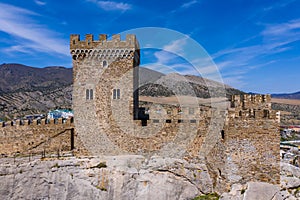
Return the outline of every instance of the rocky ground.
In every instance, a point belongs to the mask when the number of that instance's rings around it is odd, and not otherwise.
[[[77,158],[73,157],[63,159],[47,160],[36,159],[30,162],[19,158],[14,165],[11,159],[1,159],[0,176],[0,199],[123,199],[131,200],[136,199],[191,199],[200,194],[212,192],[212,183],[207,171],[206,166],[201,164],[196,165],[190,164],[183,160],[154,157],[147,159],[141,156],[119,156],[115,157],[91,158]]]
[[[250,182],[244,185],[238,184],[233,185],[230,192],[219,195],[213,195],[213,184],[206,167],[204,164],[192,164],[180,159],[176,159],[157,157],[146,158],[142,156],[133,156],[86,157],[82,158],[68,157],[57,159],[44,159],[36,158],[29,162],[27,158],[4,158],[0,159],[0,199],[104,199],[137,200],[154,199],[158,200],[193,199],[212,199],[233,200],[286,200],[300,199],[300,169],[290,164],[281,162],[281,182],[280,186],[259,182]]]

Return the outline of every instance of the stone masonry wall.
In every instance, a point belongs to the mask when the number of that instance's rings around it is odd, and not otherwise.
[[[138,96],[137,90],[137,72],[140,56],[138,41],[134,35],[127,35],[125,40],[120,40],[120,35],[114,35],[111,40],[107,40],[106,35],[100,35],[99,40],[94,40],[90,33],[82,42],[78,35],[71,35],[70,42],[70,50],[73,60],[74,83],[73,104],[75,119],[75,126],[79,139],[83,140],[83,145],[91,155],[115,155],[134,154],[150,156],[154,155],[185,159],[196,162],[206,162],[214,181],[214,186],[220,191],[226,191],[232,183],[256,180],[278,183],[279,179],[279,136],[277,115],[271,108],[271,95],[253,95],[233,96],[230,102],[223,102],[223,106],[229,103],[228,108],[216,105],[168,105],[149,103],[143,105],[150,116],[149,120],[136,120]],[[115,98],[115,90],[119,90],[119,97]]]
[[[274,184],[279,184],[280,180],[280,139],[279,124],[277,120],[277,116],[275,111],[271,110],[270,98],[259,103],[257,103],[257,99],[264,99],[262,95],[244,95],[242,98],[248,99],[247,104],[236,104],[236,99],[241,98],[238,96],[233,96],[231,104],[232,107],[228,109],[228,114],[223,131],[225,137],[218,142],[207,157],[207,162],[210,167],[212,175],[215,181],[215,187],[221,190],[228,190],[233,183],[245,183],[251,181],[258,181],[268,182]]]
[[[80,139],[82,139],[88,150],[92,155],[109,154],[119,154],[123,152],[119,147],[114,145],[112,140],[108,137],[110,132],[122,135],[122,131],[112,131],[113,127],[112,123],[115,117],[124,124],[128,121],[132,124],[135,113],[129,111],[129,108],[134,108],[138,100],[138,96],[134,94],[134,83],[135,85],[134,77],[135,69],[139,64],[139,45],[134,35],[127,35],[125,40],[120,40],[120,35],[113,35],[112,40],[108,40],[106,35],[100,35],[99,40],[93,40],[93,35],[86,35],[85,41],[80,41],[79,35],[71,35],[70,46],[73,62],[73,77],[74,81],[73,88],[73,106],[76,130]],[[93,90],[93,99],[87,99],[86,97],[86,90]],[[113,99],[113,90],[119,90],[120,98]],[[118,114],[114,115],[113,110],[118,110]]]
[[[0,154],[3,156],[12,156],[18,154],[28,155],[29,154],[39,154],[43,152],[48,153],[62,151],[71,151],[71,130],[74,126],[70,119],[57,119],[56,123],[54,123],[54,120],[50,120],[46,125],[46,121],[44,119],[39,121],[35,120],[28,124],[28,120],[25,120],[20,123],[20,121],[10,122],[6,122],[5,127],[0,127]],[[78,146],[78,150],[81,150],[80,143],[76,138],[76,134],[74,132],[74,147]],[[13,127],[11,124],[13,123]]]

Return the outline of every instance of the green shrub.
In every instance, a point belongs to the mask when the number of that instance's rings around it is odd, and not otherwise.
[[[201,195],[197,197],[196,197],[192,200],[219,200],[219,196],[220,197],[217,193],[210,193],[212,194]]]
[[[107,168],[107,166],[105,162],[101,162],[97,165],[90,168]]]

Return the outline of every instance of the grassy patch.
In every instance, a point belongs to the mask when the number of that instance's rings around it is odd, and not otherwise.
[[[107,188],[98,186],[96,186],[96,188],[101,190],[102,191],[107,191]]]
[[[244,194],[246,190],[244,189],[242,189],[241,192],[241,194]]]
[[[59,163],[56,163],[50,168],[59,168],[61,167],[57,164]]]
[[[101,162],[97,165],[90,168],[107,168],[107,166],[105,162]]]
[[[219,200],[219,196],[220,197],[217,193],[213,193],[205,195],[201,195],[199,196],[194,198],[193,200]]]

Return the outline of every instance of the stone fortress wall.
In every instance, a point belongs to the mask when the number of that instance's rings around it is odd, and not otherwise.
[[[116,155],[135,154],[147,156],[153,155],[187,159],[196,162],[207,162],[214,177],[216,187],[237,182],[244,182],[252,180],[260,180],[275,183],[279,183],[279,141],[280,137],[278,127],[278,116],[271,108],[271,95],[251,95],[233,96],[226,109],[220,109],[212,105],[166,105],[146,102],[141,106],[138,100],[138,81],[139,49],[138,42],[134,35],[127,35],[126,40],[121,41],[119,35],[113,35],[111,40],[107,40],[106,36],[100,35],[99,40],[94,40],[90,34],[81,42],[78,35],[71,35],[70,51],[73,57],[74,77],[74,88],[73,103],[75,115],[75,127],[87,150],[93,155]],[[94,99],[87,99],[84,92],[92,86]],[[120,98],[113,98],[116,90],[120,90]]]
[[[271,109],[271,95],[234,95],[231,100],[231,104],[228,110],[227,116],[225,121],[225,125],[223,129],[224,139],[217,143],[212,151],[207,156],[207,163],[213,163],[214,172],[216,178],[216,182],[224,180],[229,185],[237,182],[241,183],[245,183],[249,181],[261,181],[276,184],[280,184],[280,144],[279,117],[276,111]]]
[[[279,152],[280,150],[279,117],[271,108],[271,95],[251,95],[233,96],[231,101],[224,102],[226,106],[222,110],[218,106],[198,104],[193,105],[177,104],[172,105],[147,102],[139,102],[138,93],[138,68],[140,55],[138,42],[134,35],[127,35],[124,41],[120,40],[120,35],[113,35],[112,40],[108,40],[106,35],[100,35],[99,40],[94,40],[92,35],[88,34],[85,40],[81,41],[78,35],[71,35],[70,46],[73,62],[74,83],[73,96],[74,124],[69,121],[62,123],[61,119],[57,125],[52,120],[48,125],[42,120],[39,124],[35,121],[31,124],[22,125],[18,122],[13,126],[0,127],[0,150],[2,155],[11,155],[18,152],[23,153],[38,152],[48,149],[48,151],[67,150],[75,149],[77,155],[123,155],[134,154],[146,156],[158,156],[178,158],[187,160],[191,162],[202,162],[207,165],[215,186],[221,190],[228,189],[234,182],[263,181],[279,184],[280,162]],[[71,130],[76,130],[72,134]]]
[[[55,152],[70,151],[75,148],[75,138],[74,125],[72,119],[61,119],[51,120],[41,119],[39,120],[19,120],[1,123],[0,132],[0,152],[1,156],[10,156],[23,155],[38,154]]]

